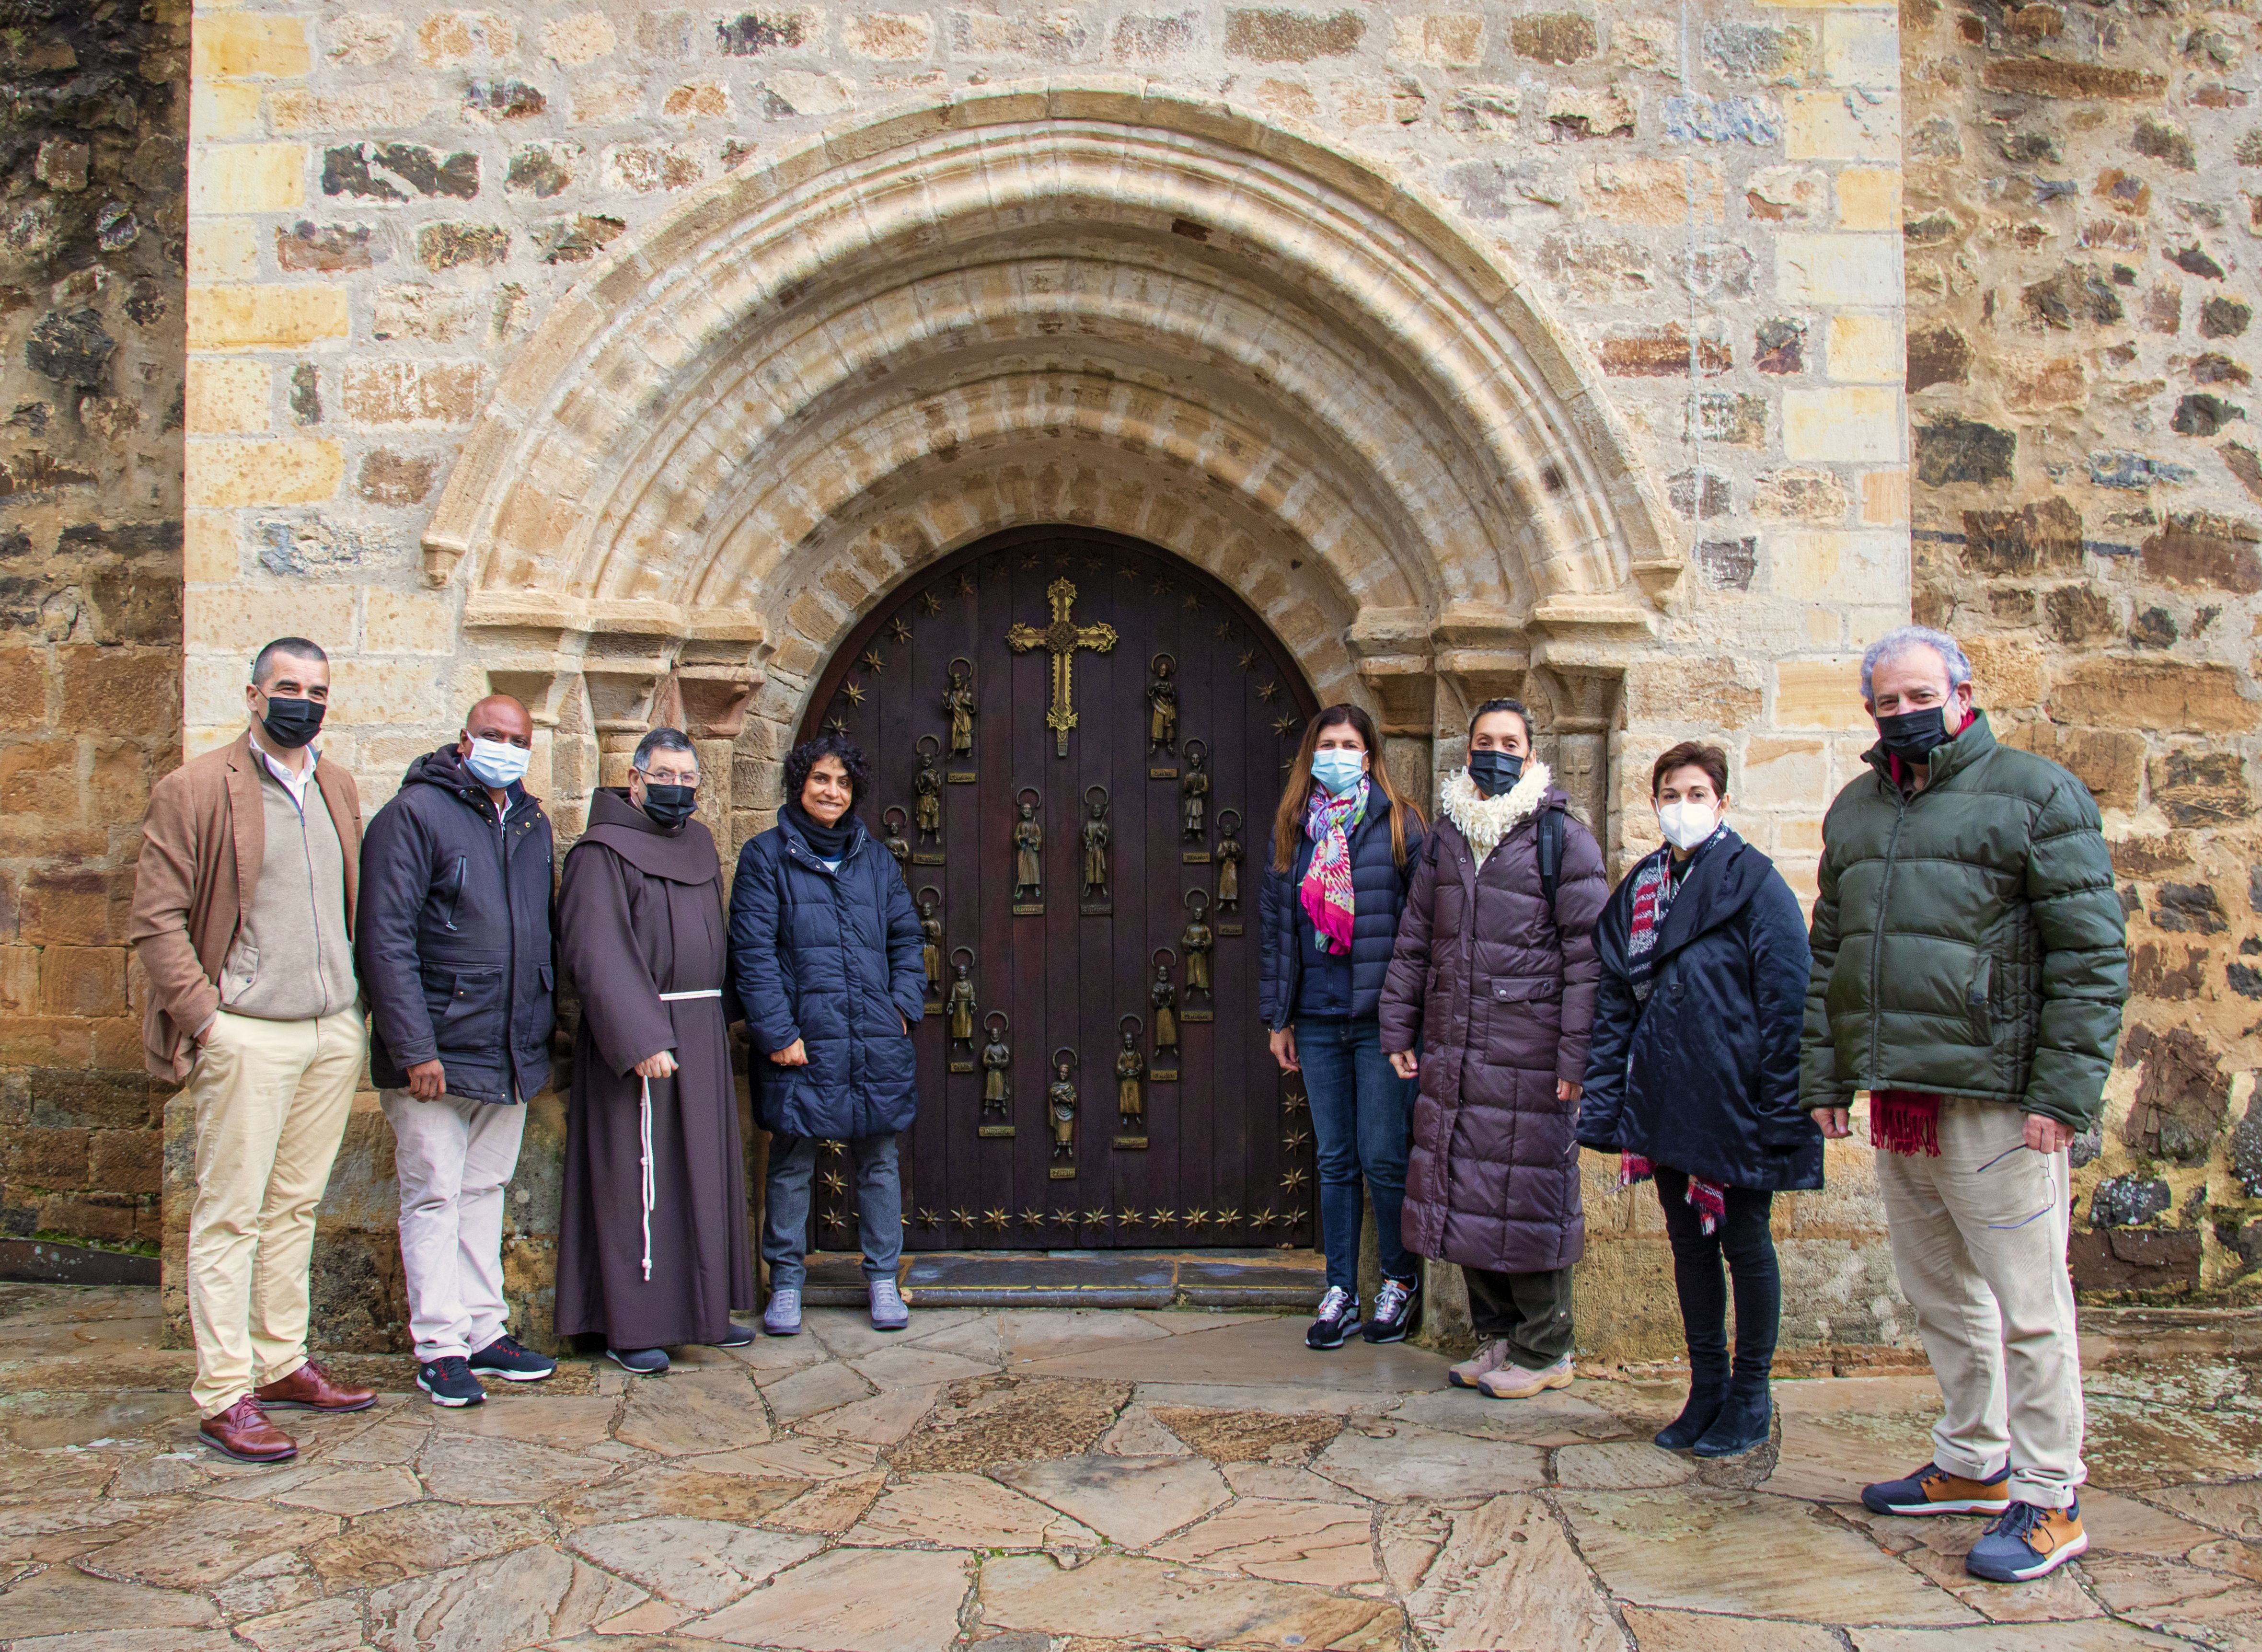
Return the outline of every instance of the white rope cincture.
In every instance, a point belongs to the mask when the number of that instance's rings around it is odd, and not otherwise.
[[[656,1169],[652,1132],[652,1100],[649,1078],[641,1078],[640,1114],[641,1187],[643,1252],[641,1261],[643,1280],[649,1282],[652,1271],[651,1216],[656,1204]],[[721,998],[720,987],[658,994],[662,1002]]]

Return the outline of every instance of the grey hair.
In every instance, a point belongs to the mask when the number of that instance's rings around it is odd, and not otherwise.
[[[1895,628],[1871,644],[1862,657],[1860,677],[1861,694],[1864,703],[1873,703],[1872,678],[1876,667],[1897,659],[1916,646],[1929,647],[1946,667],[1949,690],[1971,680],[1972,669],[1967,656],[1952,636],[1935,629],[1913,624]]]
[[[695,745],[683,732],[669,725],[652,729],[641,739],[631,758],[631,768],[638,773],[649,772],[652,754],[662,751],[690,754],[696,763],[696,754]]]

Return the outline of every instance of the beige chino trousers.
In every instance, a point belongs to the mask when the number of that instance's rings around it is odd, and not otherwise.
[[[315,1020],[271,1021],[220,1012],[208,1034],[187,1083],[196,1117],[195,1178],[187,1246],[187,1288],[198,1360],[192,1397],[203,1417],[218,1415],[255,1388],[288,1375],[306,1360],[309,1313],[309,1268],[316,1207],[326,1187],[363,1067],[366,1034],[358,1004]]]
[[[2010,1464],[2010,1497],[2048,1509],[2071,1505],[2086,1476],[2081,1451],[2086,1415],[2080,1380],[2075,1305],[2067,1265],[2071,1172],[2066,1151],[2043,1156],[2024,1146],[2024,1114],[2008,1104],[1944,1098],[1940,1109],[1938,1157],[1877,1151],[1876,1162],[1900,1288],[1915,1311],[1922,1340],[1942,1393],[1946,1413],[1934,1430],[1934,1461],[1940,1467],[1969,1478],[1987,1479]]]

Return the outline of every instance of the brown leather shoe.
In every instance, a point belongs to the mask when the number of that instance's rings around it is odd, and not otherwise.
[[[290,1461],[299,1454],[295,1442],[269,1420],[258,1401],[247,1395],[220,1414],[203,1419],[198,1432],[203,1442],[237,1461],[270,1463]]]
[[[318,1363],[309,1359],[291,1374],[256,1389],[253,1396],[268,1409],[295,1409],[329,1412],[345,1412],[365,1409],[377,1402],[376,1391],[338,1385]]]

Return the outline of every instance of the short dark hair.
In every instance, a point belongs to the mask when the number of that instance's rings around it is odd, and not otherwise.
[[[828,732],[797,746],[789,754],[784,768],[786,800],[798,803],[815,763],[829,755],[840,761],[851,783],[851,807],[861,803],[871,782],[868,761],[861,749],[843,734]]]
[[[327,665],[328,655],[319,645],[306,638],[296,637],[282,637],[270,641],[257,652],[252,663],[249,681],[253,687],[260,686],[269,675],[273,659],[279,654]]]
[[[1486,715],[1504,711],[1516,715],[1523,723],[1528,744],[1533,736],[1533,725],[1531,712],[1524,703],[1514,697],[1500,696],[1487,700],[1478,706],[1471,715],[1467,733],[1472,739],[1477,725]]]
[[[631,768],[639,773],[648,772],[653,753],[664,751],[691,754],[696,762],[696,751],[693,742],[682,731],[671,726],[661,726],[651,730],[639,741],[631,758]]]
[[[1678,743],[1663,753],[1653,764],[1652,794],[1654,799],[1666,776],[1678,768],[1693,766],[1701,768],[1711,781],[1716,795],[1725,797],[1727,790],[1727,755],[1722,747],[1691,740]]]

